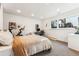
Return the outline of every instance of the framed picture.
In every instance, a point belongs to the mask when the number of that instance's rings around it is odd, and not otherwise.
[[[9,29],[13,29],[16,28],[16,22],[9,22]]]
[[[53,20],[52,22],[51,20],[51,28],[57,28],[57,20]]]

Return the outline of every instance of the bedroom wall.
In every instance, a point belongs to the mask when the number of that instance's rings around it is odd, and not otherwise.
[[[3,8],[0,4],[0,29],[3,30]]]
[[[47,18],[43,20],[43,25],[42,25],[46,33],[46,35],[50,35],[53,36],[57,38],[56,40],[58,40],[62,41],[67,42],[67,40],[68,34],[73,33],[75,33],[77,31],[73,28],[59,28],[55,29],[51,28],[51,22],[52,20],[56,20],[68,17],[69,16],[79,16],[79,8],[75,9],[74,9],[70,11],[66,12],[62,14],[59,14],[53,17]],[[46,25],[47,23],[47,27]],[[64,36],[64,34],[65,34],[65,35]]]
[[[43,24],[44,25],[43,28],[45,29],[49,28],[47,29],[51,29],[51,22],[52,20],[56,20],[65,18],[69,16],[79,16],[79,8],[78,8],[71,10],[67,12],[60,14],[62,13],[58,13],[58,15],[56,15],[56,16],[44,19]],[[47,27],[45,26],[47,23]],[[61,12],[61,11],[60,10],[60,12]]]
[[[4,22],[3,20],[4,25],[4,29],[8,29],[8,22],[13,21],[11,22],[16,22],[16,23],[21,25],[25,25],[25,31],[28,32],[34,32],[35,30],[35,24],[39,24],[40,25],[41,23],[41,21],[37,19],[28,18],[23,16],[14,15],[12,14],[4,13]],[[40,27],[41,27],[42,26],[40,26]]]

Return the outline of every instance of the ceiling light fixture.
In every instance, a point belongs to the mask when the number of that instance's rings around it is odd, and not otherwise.
[[[57,12],[60,12],[60,10],[61,9],[57,8]]]
[[[34,16],[33,12],[32,15],[33,16]]]
[[[18,8],[17,13],[21,13],[21,9],[20,11]]]

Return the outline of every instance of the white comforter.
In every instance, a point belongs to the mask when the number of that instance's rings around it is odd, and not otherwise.
[[[49,39],[45,37],[36,35],[36,36],[38,39],[36,40],[40,40],[40,42],[36,44],[31,46],[29,49],[30,53],[29,51],[29,55],[31,55],[35,54],[44,50],[47,50],[53,47],[50,45],[52,45]]]
[[[13,55],[12,49],[12,45],[8,46],[0,46],[0,56],[9,56]]]
[[[32,55],[42,51],[45,50],[47,50],[51,48],[52,46],[50,45],[52,45],[49,39],[45,37],[41,36],[35,35],[38,39],[37,40],[41,41],[36,44],[31,45],[28,49],[29,50],[29,54],[27,55]],[[12,55],[13,56],[12,46],[8,46],[4,48],[2,48],[0,49],[0,53],[1,57],[3,55],[9,56],[7,55]]]

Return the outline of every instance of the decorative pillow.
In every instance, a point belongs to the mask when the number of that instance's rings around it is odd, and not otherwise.
[[[13,35],[15,36],[19,33],[19,29],[13,29],[12,32]]]
[[[13,37],[11,33],[8,31],[1,31],[0,34],[0,43],[3,45],[11,45],[13,41]]]

